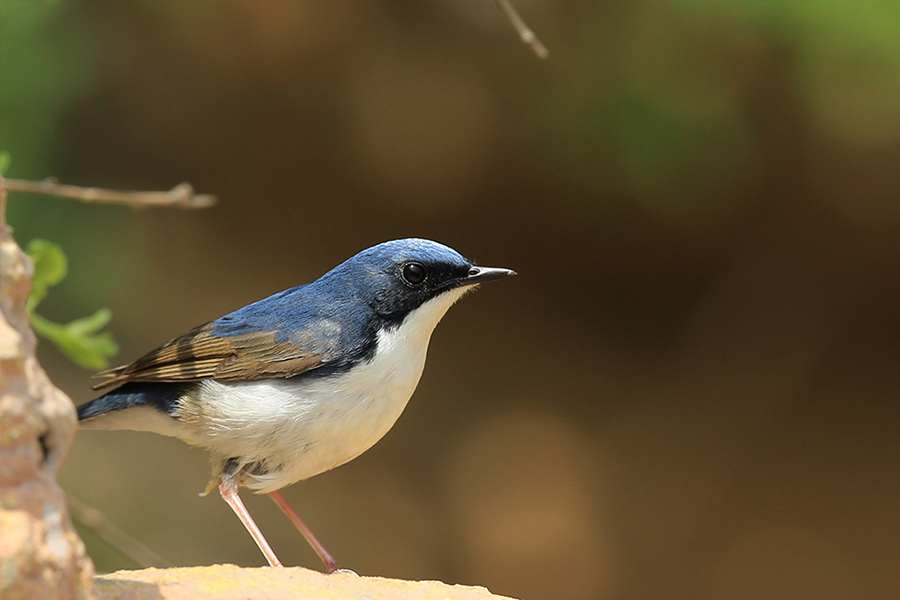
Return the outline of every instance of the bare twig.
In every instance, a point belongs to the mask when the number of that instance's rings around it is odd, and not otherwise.
[[[135,539],[112,523],[98,510],[90,507],[69,495],[67,496],[70,513],[74,520],[94,532],[103,540],[124,554],[142,568],[153,567],[170,567],[174,565],[160,556],[141,542]]]
[[[548,58],[549,52],[546,48],[528,27],[515,9],[508,0],[496,0],[499,7],[504,13],[512,25],[518,33],[522,42],[530,46],[537,56],[542,59]]]
[[[3,179],[4,186],[10,191],[46,195],[79,200],[85,202],[124,204],[137,207],[154,206],[172,206],[191,209],[210,207],[218,201],[214,195],[195,194],[191,185],[184,182],[165,192],[145,191],[127,191],[92,188],[61,184],[52,179],[39,182],[15,179]]]

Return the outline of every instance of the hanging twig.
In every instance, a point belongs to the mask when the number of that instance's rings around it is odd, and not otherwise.
[[[518,33],[522,42],[530,46],[537,56],[542,59],[546,59],[549,55],[549,51],[546,48],[528,27],[508,0],[496,0],[498,5],[512,25]]]
[[[90,507],[69,495],[67,496],[70,514],[74,520],[92,531],[110,545],[124,554],[142,568],[153,567],[170,567],[174,565],[157,554],[141,542],[135,539],[112,523],[98,510]]]
[[[89,188],[71,185],[60,184],[53,179],[48,179],[40,182],[15,179],[4,179],[4,185],[8,191],[46,195],[79,200],[85,202],[123,204],[136,207],[157,206],[170,206],[193,209],[210,207],[217,202],[216,196],[205,194],[195,194],[192,186],[184,182],[165,192],[149,191],[129,191]]]

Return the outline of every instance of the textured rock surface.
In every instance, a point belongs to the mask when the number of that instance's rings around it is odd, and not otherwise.
[[[429,581],[406,581],[372,577],[361,577],[348,573],[338,573],[330,575],[298,567],[284,568],[241,568],[231,564],[202,567],[121,571],[95,578],[95,590],[99,600],[174,600],[178,599],[189,600],[212,598],[219,600],[240,599],[266,600],[323,599],[335,600],[369,598],[410,600],[417,599],[499,600],[506,597],[494,595],[484,588],[455,585]]]
[[[70,522],[64,493],[55,482],[55,476],[68,451],[76,430],[74,407],[68,397],[52,385],[34,357],[36,341],[27,318],[25,303],[31,285],[32,263],[15,242],[5,220],[6,197],[0,179],[0,532],[0,596],[5,600],[91,598],[90,586],[93,569],[82,544]]]

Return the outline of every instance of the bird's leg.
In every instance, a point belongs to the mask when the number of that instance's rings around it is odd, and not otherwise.
[[[339,570],[339,566],[333,557],[325,548],[286,500],[278,491],[268,493],[268,496],[275,502],[288,518],[297,528],[319,556],[325,567],[325,572],[329,574]]]
[[[241,521],[271,566],[275,567],[279,567],[283,566],[278,558],[247,510],[238,494],[238,486],[233,477],[224,474],[220,476],[218,489],[223,499],[232,509]]]

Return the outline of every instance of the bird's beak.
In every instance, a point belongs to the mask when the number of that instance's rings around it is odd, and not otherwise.
[[[458,286],[465,286],[487,282],[501,279],[516,275],[515,271],[509,269],[489,267],[474,266],[469,269],[468,275],[458,281]]]

